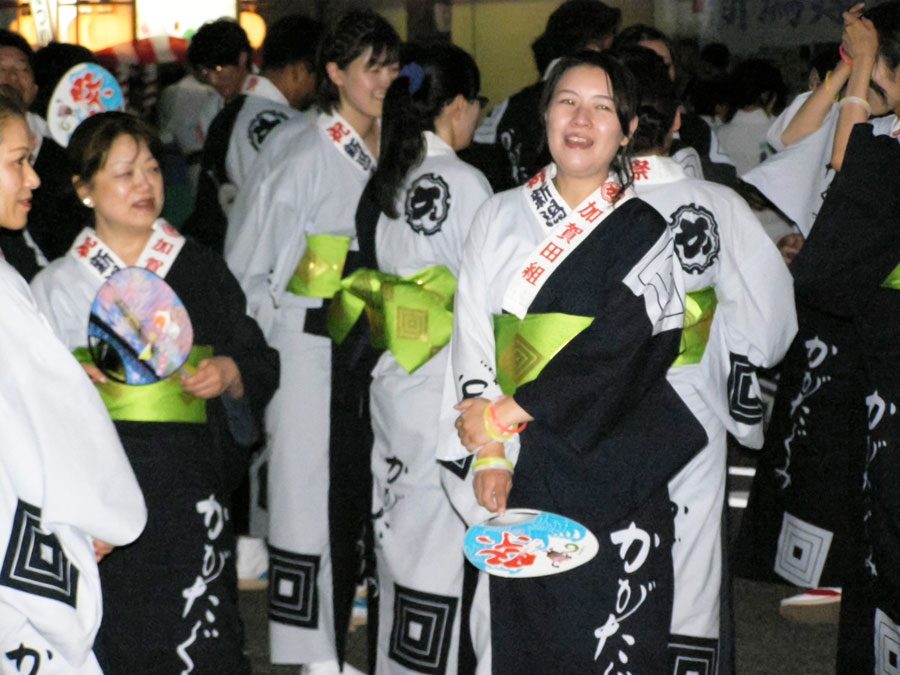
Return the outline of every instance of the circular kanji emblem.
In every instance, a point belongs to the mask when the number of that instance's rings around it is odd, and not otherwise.
[[[405,213],[406,221],[415,232],[430,235],[439,232],[443,223],[447,219],[450,202],[450,194],[448,185],[442,177],[434,174],[424,174],[416,179],[411,186],[407,194],[405,206]]]
[[[713,214],[704,207],[692,203],[680,207],[672,214],[670,224],[674,237],[675,248],[684,271],[689,273],[698,274],[706,270],[717,260],[720,248],[720,241],[717,223]]]
[[[254,149],[258,151],[269,133],[288,118],[287,114],[281,111],[275,110],[264,110],[257,114],[251,122],[248,128],[248,139]]]

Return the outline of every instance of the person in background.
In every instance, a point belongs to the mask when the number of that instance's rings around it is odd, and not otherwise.
[[[102,616],[101,584],[97,564],[116,546],[125,547],[139,537],[148,516],[141,491],[105,408],[84,373],[41,316],[25,281],[4,261],[0,260],[0,352],[3,356],[0,397],[0,554],[4,561],[0,576],[0,652],[5,672],[39,672],[48,675],[99,675],[103,672],[92,649]],[[21,101],[0,90],[0,224],[9,229],[25,228],[32,192],[40,183],[28,160],[34,148]]]
[[[58,336],[78,357],[106,403],[146,499],[149,516],[144,533],[133,545],[114,551],[102,564],[104,617],[97,643],[97,656],[107,674],[196,672],[249,673],[238,610],[229,496],[246,472],[247,446],[252,443],[265,406],[278,384],[278,354],[266,344],[256,323],[247,315],[243,293],[220,257],[179,234],[159,216],[163,206],[163,185],[158,159],[160,141],[148,124],[126,112],[106,112],[89,117],[76,128],[68,147],[76,191],[94,216],[93,226],[84,229],[67,255],[50,264],[31,282],[36,299]],[[165,380],[140,386],[113,382],[94,364],[92,355],[84,349],[92,304],[99,288],[118,270],[132,266],[146,268],[165,280],[183,302],[193,328],[193,347],[183,368]]]
[[[784,106],[785,87],[780,71],[769,62],[762,59],[748,59],[737,66],[729,77],[734,113],[730,120],[718,128],[716,132],[722,149],[733,162],[739,177],[762,162],[771,152],[766,139],[766,134],[774,119]]]
[[[370,392],[374,441],[372,455],[374,532],[379,594],[378,653],[375,673],[420,673],[426,667],[442,673],[474,672],[468,607],[472,598],[464,598],[464,559],[462,549],[465,525],[453,509],[441,485],[443,469],[434,459],[439,436],[440,407],[452,317],[447,313],[444,329],[430,321],[426,333],[411,340],[392,337],[373,371]],[[400,77],[388,89],[383,110],[379,164],[364,195],[373,197],[378,214],[373,227],[357,218],[362,262],[381,271],[384,286],[406,293],[419,289],[414,280],[423,280],[424,291],[405,299],[403,308],[421,310],[434,305],[429,293],[444,286],[443,302],[449,308],[468,230],[477,209],[492,193],[483,175],[454,154],[471,142],[480,114],[480,74],[473,58],[457,46],[437,46],[410,50]],[[421,642],[414,634],[415,617],[410,608],[425,601],[444,626]],[[387,300],[379,316],[381,326],[389,324]],[[487,649],[489,635],[479,635],[474,642]]]
[[[675,572],[674,599],[669,652],[669,672],[676,672],[679,660],[693,658],[692,664],[709,674],[733,672],[734,648],[727,542],[723,532],[725,517],[727,434],[749,447],[761,447],[763,440],[763,410],[757,370],[778,364],[790,345],[797,328],[791,277],[777,250],[744,200],[730,188],[690,177],[676,161],[668,156],[680,117],[678,99],[661,60],[645,48],[636,47],[620,54],[638,81],[640,95],[639,122],[634,141],[635,192],[664,216],[675,238],[675,249],[684,274],[687,310],[680,352],[667,378],[706,431],[710,443],[669,482],[669,493],[675,513],[675,540],[673,558]]]
[[[202,156],[197,196],[193,212],[183,226],[184,232],[221,254],[223,248],[228,212],[254,161],[269,134],[283,122],[297,115],[310,105],[316,82],[314,62],[321,31],[318,23],[301,15],[288,15],[280,19],[270,27],[262,47],[262,67],[260,73],[248,75],[242,87],[243,92],[229,101],[213,120],[207,133]]]
[[[549,162],[549,155],[542,141],[544,129],[539,112],[539,101],[550,66],[561,57],[574,54],[586,49],[601,51],[610,47],[621,19],[621,10],[609,6],[599,0],[567,0],[550,15],[544,32],[531,46],[540,79],[495,106],[476,132],[474,143],[462,157],[482,170],[488,178],[496,192],[521,185]]]
[[[347,12],[323,39],[317,62],[317,121],[293,137],[264,176],[258,178],[244,205],[234,204],[244,222],[230,224],[236,234],[226,260],[247,293],[250,311],[283,358],[282,384],[266,413],[268,441],[262,460],[268,462],[270,633],[272,663],[303,664],[306,672],[335,674],[340,671],[361,556],[359,543],[369,527],[371,511],[370,430],[366,387],[356,384],[367,372],[331,341],[326,325],[328,301],[342,287],[340,277],[356,268],[357,250],[355,216],[360,197],[377,161],[384,96],[398,72],[399,36],[387,21],[373,12]]]

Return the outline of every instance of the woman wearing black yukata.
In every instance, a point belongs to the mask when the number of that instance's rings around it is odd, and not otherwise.
[[[219,257],[181,235],[159,217],[163,204],[163,184],[158,159],[159,141],[149,126],[130,114],[113,112],[90,117],[77,128],[68,147],[78,196],[94,215],[94,228],[84,228],[68,254],[50,264],[32,283],[37,302],[66,346],[78,355],[86,343],[91,305],[99,288],[118,269],[133,266],[147,268],[166,280],[183,302],[193,325],[194,346],[183,371],[155,384],[136,386],[113,383],[91,362],[84,365],[108,407],[147,502],[148,518],[145,532],[133,545],[115,550],[101,565],[104,613],[96,648],[101,665],[107,674],[248,672],[238,611],[232,533],[228,514],[230,493],[246,470],[245,457],[234,441],[239,435],[245,443],[278,383],[278,356],[265,342],[256,323],[246,315],[244,293]]]
[[[458,459],[473,451],[475,497],[488,511],[503,512],[507,506],[547,510],[572,518],[589,528],[600,541],[600,553],[589,563],[556,576],[522,579],[490,578],[493,672],[664,672],[672,602],[672,562],[673,520],[665,483],[706,443],[705,433],[666,380],[666,373],[678,353],[683,316],[684,288],[671,234],[661,216],[632,193],[629,148],[636,125],[637,95],[633,76],[612,55],[587,53],[560,61],[549,76],[542,102],[552,163],[523,186],[494,196],[478,211],[466,244],[457,293],[451,367],[459,416],[455,423],[464,448],[449,442],[440,459]],[[544,350],[521,348],[514,358],[497,358],[494,326],[512,323],[519,339],[527,335]]]

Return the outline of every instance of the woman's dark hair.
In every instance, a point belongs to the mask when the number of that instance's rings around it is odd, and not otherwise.
[[[269,27],[261,49],[263,69],[279,70],[299,62],[307,63],[309,73],[314,72],[316,55],[322,32],[321,25],[316,21],[300,14],[291,14],[282,17]]]
[[[754,58],[742,62],[735,68],[730,77],[731,96],[734,109],[739,109],[751,106],[759,106],[765,108],[772,108],[778,113],[783,106],[786,95],[786,87],[781,72],[777,67],[767,60]]]
[[[636,154],[646,154],[652,151],[664,152],[669,141],[669,133],[675,120],[680,103],[674,85],[668,77],[668,69],[657,53],[645,47],[635,46],[621,51],[618,55],[633,74],[637,83],[639,96],[638,111],[639,124],[632,141],[632,151]]]
[[[545,119],[560,80],[566,72],[574,68],[584,66],[602,69],[608,78],[615,105],[616,113],[623,134],[628,135],[631,122],[638,114],[638,99],[637,86],[634,76],[619,58],[609,52],[584,51],[574,56],[564,57],[552,68],[544,87],[540,103],[541,118]],[[634,182],[631,166],[633,137],[626,146],[620,147],[612,163],[611,170],[617,174],[624,190]]]
[[[7,121],[12,118],[17,117],[25,121],[26,109],[23,101],[18,91],[9,85],[0,85],[0,131]],[[4,141],[0,132],[0,142]]]
[[[566,0],[549,17],[544,33],[533,42],[531,47],[538,70],[542,75],[553,60],[563,56],[575,54],[587,48],[593,43],[599,43],[614,35],[621,19],[621,10],[611,7],[597,0]]]
[[[644,24],[634,24],[624,29],[617,35],[613,44],[613,49],[620,52],[628,48],[640,46],[640,42],[656,41],[660,41],[665,44],[673,60],[675,59],[675,50],[672,42],[666,34],[659,30],[651,26]]]
[[[67,147],[67,153],[74,176],[78,179],[79,184],[88,184],[97,172],[105,166],[111,148],[117,138],[123,135],[133,138],[138,144],[145,143],[153,156],[158,160],[162,155],[162,146],[158,136],[153,128],[137,116],[125,112],[113,111],[96,114],[81,122],[74,132]]]
[[[892,70],[896,69],[900,63],[900,0],[881,4],[871,9],[866,9],[863,15],[872,21],[878,36],[878,53],[885,61],[888,67]]]
[[[383,65],[398,62],[400,38],[391,25],[382,17],[372,11],[353,11],[344,15],[328,33],[321,42],[317,58],[317,100],[319,108],[326,112],[332,112],[340,98],[338,89],[327,74],[326,65],[332,62],[343,70],[368,49],[372,49],[369,65]]]
[[[446,44],[410,52],[410,60],[387,91],[383,111],[379,162],[372,179],[374,196],[382,212],[392,218],[399,217],[395,201],[407,173],[424,160],[426,147],[423,131],[434,131],[434,124],[446,105],[460,95],[471,102],[477,98],[480,87],[480,74],[474,59],[462,49],[454,45]]]

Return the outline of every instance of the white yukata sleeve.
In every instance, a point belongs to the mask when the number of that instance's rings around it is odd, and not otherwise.
[[[716,283],[717,306],[709,343],[702,362],[708,381],[717,384],[698,392],[704,397],[714,410],[722,410],[724,398],[728,403],[725,425],[742,443],[754,447],[762,444],[762,406],[756,369],[772,367],[783,358],[797,331],[797,324],[792,278],[779,253],[746,203],[729,191],[730,210],[723,209],[729,216],[729,222],[720,231],[723,241],[719,273]]]
[[[496,216],[495,202],[488,202],[479,209],[465,243],[454,306],[454,324],[443,394],[437,455],[439,460],[455,461],[466,458],[469,454],[458,438],[454,423],[459,413],[453,407],[464,398],[482,397],[492,400],[503,394],[496,380],[495,349],[491,300],[491,287],[493,275],[485,267],[487,233]],[[514,462],[518,456],[519,440],[515,437],[505,444],[506,457]]]

